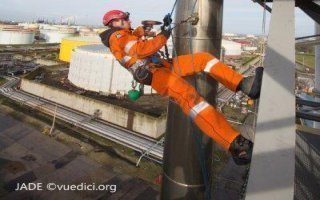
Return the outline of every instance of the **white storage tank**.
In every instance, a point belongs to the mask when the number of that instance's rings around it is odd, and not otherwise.
[[[46,43],[61,43],[61,41],[63,38],[75,36],[77,32],[75,28],[69,28],[61,26],[52,26],[48,25],[43,28],[45,29],[40,29],[40,36],[46,40]]]
[[[19,23],[18,26],[21,26],[25,28],[26,29],[34,29],[38,30],[39,28],[39,24],[33,23]]]
[[[11,25],[0,25],[0,44],[33,44],[33,43],[35,39],[35,30],[29,29],[25,29],[21,26]]]
[[[85,27],[81,28],[80,27],[79,34],[81,36],[98,36],[98,35],[93,29]]]
[[[131,85],[133,79],[131,73],[121,66],[118,62],[114,57],[108,48],[101,44],[96,44],[92,45],[78,46],[72,53],[69,71],[68,78],[74,85],[87,90],[109,94],[125,94],[132,89]],[[151,94],[151,86],[145,86],[144,90],[146,94]]]

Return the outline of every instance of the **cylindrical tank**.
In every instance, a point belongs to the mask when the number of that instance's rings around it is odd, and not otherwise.
[[[21,26],[26,29],[39,29],[39,24],[33,23],[20,23],[17,25]]]
[[[0,44],[32,44],[34,41],[35,35],[35,31],[31,29],[23,29],[23,27],[22,26],[10,25],[0,25]]]
[[[71,56],[73,49],[79,46],[94,44],[101,44],[101,40],[99,36],[87,36],[83,37],[73,37],[63,38],[61,42],[60,52],[59,55],[59,59],[66,62],[70,62]]]
[[[101,44],[96,44],[94,45],[90,45],[80,46],[76,48],[72,54],[68,78],[72,84],[86,90],[98,92],[108,94],[124,94],[133,88],[131,86],[132,76],[130,72],[129,72],[117,62],[108,48]],[[151,92],[151,86],[145,86],[145,93],[150,94]]]
[[[83,27],[79,29],[79,35],[82,36],[92,36],[97,35],[93,30],[93,29],[85,27]]]
[[[74,28],[70,28],[63,26],[51,26],[49,25],[44,28],[46,29],[40,29],[40,33],[41,37],[45,39],[47,43],[61,43],[61,40],[66,37],[71,37],[76,35],[76,29]]]

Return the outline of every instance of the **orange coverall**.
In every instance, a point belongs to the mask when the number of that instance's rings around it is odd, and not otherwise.
[[[189,115],[200,129],[219,144],[225,149],[229,149],[231,142],[240,134],[231,127],[222,114],[217,111],[214,107],[206,102],[197,92],[194,87],[179,76],[186,76],[194,74],[198,72],[203,71],[221,83],[229,89],[235,91],[243,76],[237,73],[209,53],[196,53],[192,55],[184,55],[174,58],[173,63],[173,71],[170,70],[171,64],[165,60],[161,60],[164,67],[156,68],[150,68],[153,76],[151,86],[161,95],[167,95],[174,99],[179,105],[185,114]],[[123,29],[113,32],[109,40],[111,52],[122,65],[128,69],[135,63],[141,60],[148,58],[154,54],[166,44],[167,39],[164,35],[160,34],[149,40],[142,40],[140,31],[132,31],[128,29]],[[152,63],[147,63],[152,67]]]

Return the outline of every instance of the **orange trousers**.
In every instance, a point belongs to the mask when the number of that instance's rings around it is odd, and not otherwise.
[[[191,85],[181,77],[191,75],[201,71],[209,74],[213,78],[231,90],[235,91],[243,76],[237,73],[233,70],[210,54],[208,53],[194,53],[196,54],[178,56],[174,59],[172,72],[167,65],[165,68],[157,68],[153,70],[152,88],[156,90],[161,95],[169,96],[177,102],[185,114],[189,115],[200,129],[219,144],[225,149],[229,149],[231,142],[240,134],[235,130],[233,129],[221,113],[220,113],[211,105],[206,102],[203,97],[200,96],[192,85]]]

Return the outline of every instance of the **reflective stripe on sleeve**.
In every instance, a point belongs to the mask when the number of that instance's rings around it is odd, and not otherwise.
[[[196,105],[190,110],[190,114],[189,114],[192,119],[195,119],[196,116],[210,105],[205,101],[202,101]]]
[[[204,71],[209,73],[212,67],[218,63],[219,61],[219,60],[215,58],[213,59],[208,62],[207,63],[205,67]]]
[[[129,56],[125,56],[121,59],[120,63],[123,65],[127,64],[125,63],[127,62],[131,59],[133,58]]]
[[[125,49],[124,50],[127,55],[130,51],[130,50],[133,46],[134,45],[137,43],[137,40],[131,40],[133,41],[129,41],[125,46]]]

